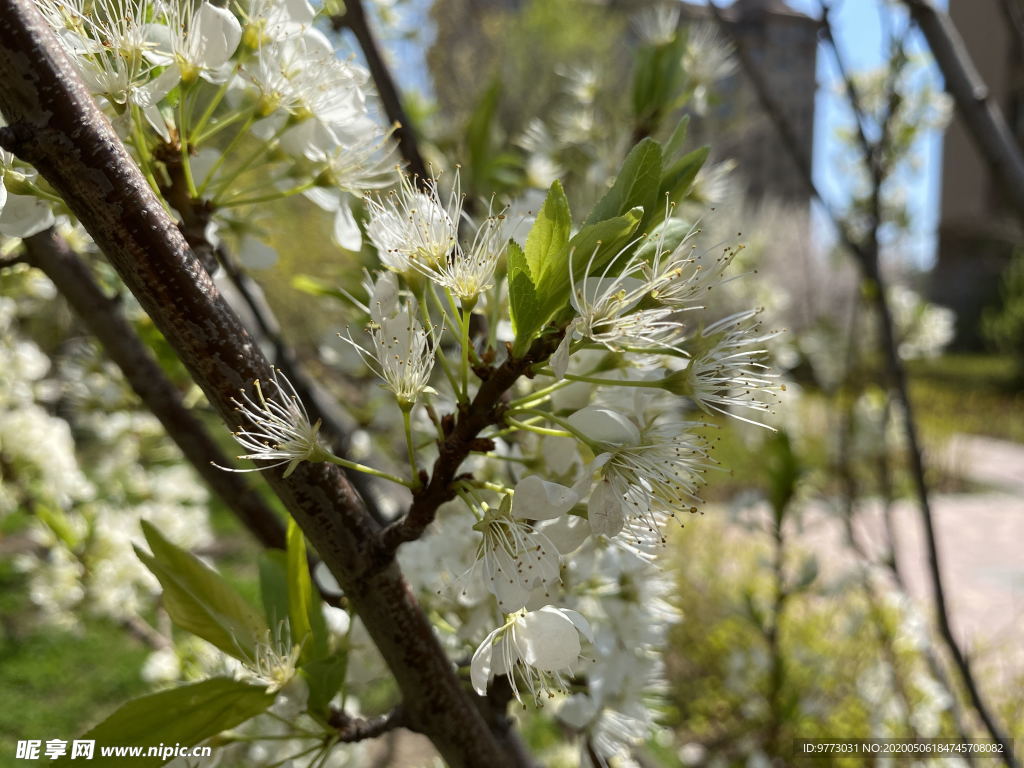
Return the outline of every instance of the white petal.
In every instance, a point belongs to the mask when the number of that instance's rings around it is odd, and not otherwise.
[[[476,650],[472,658],[470,667],[472,684],[475,691],[480,695],[486,695],[488,683],[493,676],[492,663],[494,647],[493,641],[499,630],[494,630],[489,634]]]
[[[313,573],[313,577],[318,586],[321,591],[331,596],[341,596],[344,594],[338,582],[325,563],[321,561],[316,564]]]
[[[170,142],[171,138],[167,123],[160,110],[156,105],[152,103],[142,106],[142,111],[147,121],[150,125],[165,142]]]
[[[546,481],[536,474],[522,479],[516,486],[512,502],[512,516],[524,520],[547,520],[559,517],[571,510],[579,500],[579,496],[571,489],[556,483]]]
[[[196,36],[200,44],[192,49],[197,50],[202,60],[197,62],[202,67],[216,70],[228,61],[235,51],[240,41],[242,33],[241,27],[234,14],[225,9],[214,6],[205,1],[193,18],[193,27],[190,31],[190,36]]]
[[[572,340],[572,334],[568,330],[550,359],[550,365],[554,373],[554,377],[557,381],[563,379],[568,368],[570,355],[570,348]]]
[[[341,247],[349,251],[358,252],[362,246],[362,233],[348,205],[340,205],[336,213],[334,221],[334,239]]]
[[[551,672],[567,669],[577,662],[581,648],[578,631],[573,621],[554,606],[546,606],[538,610],[528,613],[516,621],[515,632],[516,647],[525,662],[539,670]]]
[[[624,497],[611,481],[604,479],[593,489],[588,505],[588,513],[590,528],[593,534],[611,537],[616,535],[622,530],[626,518]]]
[[[542,529],[544,533],[562,555],[572,553],[582,545],[591,534],[591,530],[584,518],[574,515],[566,515],[561,518],[545,525]]]
[[[341,195],[338,190],[317,186],[303,192],[302,194],[321,209],[328,212],[336,212],[342,206]]]
[[[570,424],[589,439],[610,445],[634,445],[640,442],[640,432],[636,425],[625,415],[613,410],[594,406],[590,406],[574,413],[568,419]]]
[[[557,713],[558,719],[575,729],[582,730],[595,718],[599,709],[597,702],[586,694],[578,693],[564,701]]]
[[[55,219],[49,204],[33,196],[25,195],[9,194],[0,213],[0,233],[12,237],[26,238],[39,232],[53,225]]]

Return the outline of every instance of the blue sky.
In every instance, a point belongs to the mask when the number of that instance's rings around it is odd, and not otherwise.
[[[923,137],[917,150],[920,164],[916,171],[903,174],[911,216],[911,232],[899,255],[908,264],[923,268],[930,267],[934,260],[938,226],[942,139],[941,132],[931,131]],[[814,166],[816,184],[828,200],[841,203],[847,193],[840,160],[842,147],[836,136],[838,128],[850,124],[851,119],[841,94],[836,92],[839,82],[832,51],[819,45],[818,60],[818,77],[819,87],[816,111],[816,138]],[[848,68],[853,71],[877,69],[885,59],[880,11],[890,13],[893,5],[883,0],[831,0],[831,16],[834,33]],[[820,0],[787,0],[792,8],[816,17],[820,15]],[[924,42],[915,29],[911,42],[911,51],[924,52]],[[937,71],[928,72],[937,89],[941,82]],[[937,0],[937,6],[946,7],[946,0]]]

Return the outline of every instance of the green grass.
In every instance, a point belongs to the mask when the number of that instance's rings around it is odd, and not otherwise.
[[[145,691],[146,687],[138,672],[149,651],[111,621],[86,618],[77,631],[55,629],[43,623],[27,597],[25,578],[5,564],[0,567],[0,613],[3,617],[0,647],[0,767],[22,764],[14,758],[16,741],[20,739],[73,739],[111,712],[124,701]]]
[[[957,432],[981,435],[1024,443],[1024,389],[1017,378],[1014,360],[1008,356],[951,354],[931,360],[914,361],[909,367],[911,397],[925,436],[934,439],[947,438]]]

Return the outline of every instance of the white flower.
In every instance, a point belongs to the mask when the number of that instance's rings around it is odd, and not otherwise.
[[[486,695],[487,685],[497,675],[508,675],[514,695],[522,701],[516,677],[517,672],[531,696],[539,703],[542,693],[552,697],[555,691],[564,691],[568,688],[563,674],[569,672],[579,659],[581,650],[580,633],[593,640],[588,621],[577,612],[548,605],[536,611],[518,613],[509,617],[504,625],[490,632],[474,653],[471,663],[471,678],[474,689],[481,695]]]
[[[255,49],[267,42],[288,38],[302,33],[312,25],[315,14],[314,10],[307,0],[249,0],[248,9],[243,11],[243,17],[246,22],[242,40],[249,47]]]
[[[327,454],[319,439],[320,420],[311,425],[307,412],[293,386],[281,372],[275,369],[266,385],[271,391],[265,396],[260,380],[255,380],[256,400],[252,399],[245,391],[241,391],[242,401],[234,400],[241,414],[252,426],[234,433],[235,440],[250,453],[237,457],[241,459],[275,462],[250,469],[221,468],[230,471],[257,471],[287,464],[284,476],[289,476],[302,461],[322,461]]]
[[[404,306],[398,306],[392,314],[383,314],[378,318],[374,318],[368,329],[373,346],[372,350],[367,349],[352,339],[351,335],[340,337],[355,348],[368,366],[384,381],[385,387],[393,393],[402,407],[411,407],[423,392],[433,393],[429,380],[434,364],[437,339],[432,328],[425,331],[416,318],[417,302],[411,298]]]
[[[693,309],[702,307],[708,291],[732,278],[724,278],[724,273],[742,247],[723,247],[721,252],[708,250],[698,254],[695,246],[691,241],[701,231],[693,226],[679,244],[669,252],[665,247],[665,228],[661,229],[655,242],[655,252],[650,265],[644,266],[648,281],[655,285],[652,297],[661,304],[676,309]]]
[[[629,258],[618,274],[612,273],[625,250],[612,259],[601,274],[576,281],[570,258],[570,302],[577,315],[568,326],[565,336],[552,358],[551,364],[557,378],[561,378],[567,369],[571,344],[578,339],[590,339],[614,351],[627,346],[655,351],[669,347],[682,332],[682,324],[672,318],[673,310],[668,307],[657,306],[638,308],[643,300],[657,294],[667,277],[660,274],[646,274],[646,262],[636,254]],[[591,274],[594,254],[589,259],[585,274]]]
[[[161,5],[164,25],[149,25],[150,35],[154,42],[154,49],[147,54],[155,63],[177,67],[182,82],[189,84],[200,78],[216,83],[224,82],[228,76],[228,63],[241,41],[242,29],[233,13],[203,0],[166,0]]]
[[[281,690],[296,676],[301,647],[291,642],[291,634],[286,623],[281,622],[273,634],[268,629],[265,636],[256,644],[253,657],[243,662],[245,669],[258,683],[266,685],[268,693],[274,693]]]
[[[588,514],[593,534],[612,537],[628,526],[637,540],[649,540],[649,535],[658,536],[664,520],[684,510],[694,511],[699,499],[697,491],[702,482],[702,474],[710,462],[705,448],[690,430],[697,424],[686,422],[668,422],[638,427],[622,415],[609,410],[591,407],[576,413],[568,421],[587,438],[605,446],[607,450],[597,456],[590,468],[600,474],[588,503]]]
[[[384,199],[367,197],[366,202],[370,217],[367,227],[367,233],[377,249],[382,262],[388,268],[399,273],[409,273],[413,268],[436,267],[444,263],[457,244],[457,226],[461,213],[461,198],[457,179],[447,206],[442,204],[436,180],[426,181],[426,191],[421,191],[415,187],[412,179],[403,175],[398,190],[391,192]]]
[[[770,412],[778,386],[768,367],[761,362],[768,353],[762,343],[778,334],[760,332],[759,310],[752,310],[728,316],[704,328],[700,335],[691,340],[690,346],[695,347],[686,368],[671,375],[666,380],[666,389],[675,394],[690,397],[704,412],[715,411],[755,424],[761,424],[731,412],[727,409],[738,407],[761,412]]]
[[[427,263],[414,258],[409,260],[410,266],[423,274],[436,284],[447,289],[463,303],[474,302],[479,295],[493,286],[494,275],[497,264],[505,249],[506,242],[503,236],[503,228],[500,217],[489,216],[477,230],[469,250],[464,250],[457,242],[447,257],[436,263]]]
[[[526,606],[532,590],[540,586],[548,587],[559,580],[559,553],[556,546],[529,521],[553,520],[566,514],[578,502],[578,496],[572,489],[545,481],[537,476],[529,476],[518,483],[511,501],[506,497],[497,511],[489,511],[475,527],[483,536],[477,555],[486,587],[496,598],[502,613],[509,613]]]

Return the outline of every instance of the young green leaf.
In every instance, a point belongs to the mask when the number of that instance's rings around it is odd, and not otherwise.
[[[268,633],[268,628],[256,609],[216,572],[190,553],[167,541],[158,530],[145,521],[140,524],[153,555],[136,548],[136,554],[158,579],[164,589],[163,604],[175,625],[208,641],[226,653],[242,660],[252,660],[257,643]]]
[[[528,235],[525,247],[525,255],[531,278],[542,301],[548,293],[545,289],[546,284],[564,272],[567,268],[568,246],[572,224],[569,205],[560,182],[556,180],[552,185],[541,209]]]
[[[123,765],[126,761],[123,756],[102,756],[99,747],[112,746],[196,745],[209,738],[238,725],[264,712],[276,699],[262,687],[227,678],[212,678],[202,682],[161,691],[129,701],[81,738],[96,741],[95,757],[88,763],[95,768]],[[132,758],[129,762],[137,768],[150,768],[170,762],[171,756],[146,756],[144,748],[143,756]],[[73,765],[68,757],[57,763]]]
[[[260,593],[268,626],[276,626],[281,622],[287,619],[289,615],[289,608],[287,574],[287,556],[284,551],[273,549],[261,553],[259,563],[259,571]]]
[[[323,617],[319,596],[314,594],[308,563],[306,543],[301,530],[293,519],[289,519],[287,537],[288,610],[292,643],[302,647],[301,661],[305,662],[320,658],[327,654],[327,632]]]
[[[585,223],[589,225],[625,214],[639,205],[648,215],[659,202],[659,187],[661,179],[662,154],[660,144],[648,138],[638,143],[627,156],[611,189],[604,195],[591,212]]]

